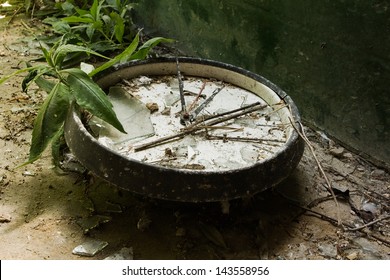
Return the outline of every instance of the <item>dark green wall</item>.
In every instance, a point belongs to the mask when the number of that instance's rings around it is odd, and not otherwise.
[[[340,0],[327,1],[307,0],[295,1],[273,0],[139,0],[139,5],[136,9],[136,22],[154,35],[167,36],[179,40],[178,47],[187,54],[221,61],[237,65],[258,73],[282,87],[296,102],[303,118],[353,148],[389,164],[390,156],[390,2],[382,0],[358,0],[354,1]]]

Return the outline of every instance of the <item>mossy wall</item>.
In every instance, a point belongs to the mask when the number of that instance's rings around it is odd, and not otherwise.
[[[165,36],[177,39],[179,48],[187,54],[227,62],[255,72],[267,78],[280,86],[294,99],[304,119],[349,146],[389,165],[390,158],[390,2],[382,0],[331,0],[327,1],[307,0],[298,1],[270,0],[140,0],[136,9],[136,22],[154,35]]]

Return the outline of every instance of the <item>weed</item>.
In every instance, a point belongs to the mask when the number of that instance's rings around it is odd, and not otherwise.
[[[28,72],[22,83],[22,88],[25,92],[31,84],[35,83],[42,89],[46,91],[48,95],[39,110],[36,118],[34,124],[30,149],[29,158],[25,164],[29,164],[39,159],[43,152],[51,142],[52,146],[52,154],[54,159],[58,153],[57,148],[59,147],[58,142],[63,134],[64,123],[70,106],[74,103],[83,109],[107,122],[123,133],[126,133],[113,110],[112,105],[103,90],[93,81],[92,76],[110,67],[115,64],[136,59],[144,59],[153,47],[162,42],[171,42],[172,40],[159,37],[151,39],[138,48],[139,44],[139,34],[138,32],[130,45],[122,52],[113,58],[109,58],[87,47],[71,44],[69,44],[69,38],[65,35],[50,49],[41,48],[46,62],[32,67],[28,62],[26,67],[0,79],[0,84],[12,77],[23,72]],[[65,68],[64,65],[67,57],[71,54],[78,54],[83,53],[89,55],[94,55],[107,60],[104,64],[92,71],[89,75],[78,68]]]

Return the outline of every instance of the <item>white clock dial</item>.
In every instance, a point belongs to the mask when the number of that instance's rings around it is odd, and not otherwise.
[[[109,89],[109,96],[119,119],[125,127],[128,134],[122,134],[107,124],[95,119],[90,122],[91,126],[98,135],[100,142],[124,156],[145,163],[180,169],[213,171],[228,170],[247,167],[264,160],[276,153],[284,146],[287,140],[286,129],[291,125],[282,121],[279,111],[286,107],[285,102],[268,103],[255,93],[228,83],[217,80],[190,76],[184,76],[179,80],[176,75],[170,76],[141,76],[125,80]],[[183,86],[181,95],[180,82]]]

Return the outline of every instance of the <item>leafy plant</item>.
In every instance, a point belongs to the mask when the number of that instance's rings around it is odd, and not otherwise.
[[[137,50],[139,43],[139,34],[137,34],[131,43],[123,52],[111,59],[88,48],[81,46],[69,44],[66,35],[49,50],[41,47],[46,63],[33,66],[29,66],[0,79],[0,84],[12,77],[23,72],[28,72],[22,83],[22,88],[25,92],[31,84],[35,83],[42,89],[46,91],[48,95],[39,110],[35,120],[32,135],[29,158],[25,164],[31,163],[39,159],[42,154],[51,142],[53,157],[58,151],[54,148],[58,147],[57,141],[62,137],[64,124],[68,110],[72,103],[75,103],[83,109],[100,118],[107,122],[125,134],[125,130],[117,118],[112,105],[103,90],[93,81],[92,76],[110,67],[114,64],[136,59],[144,59],[153,47],[162,42],[171,42],[172,40],[159,37],[153,38],[146,42]],[[85,53],[89,55],[94,55],[107,60],[109,60],[97,68],[88,75],[78,68],[64,68],[63,66],[66,62],[69,55],[76,53]]]
[[[131,42],[135,34],[134,25],[129,14],[134,5],[127,0],[93,0],[92,5],[86,5],[88,1],[84,1],[81,7],[73,1],[69,0],[57,4],[58,12],[55,16],[46,18],[42,22],[52,25],[53,30],[56,34],[63,35],[67,34],[68,37],[72,37],[79,44],[85,45],[96,51],[103,52],[108,50],[123,49],[127,43]]]

